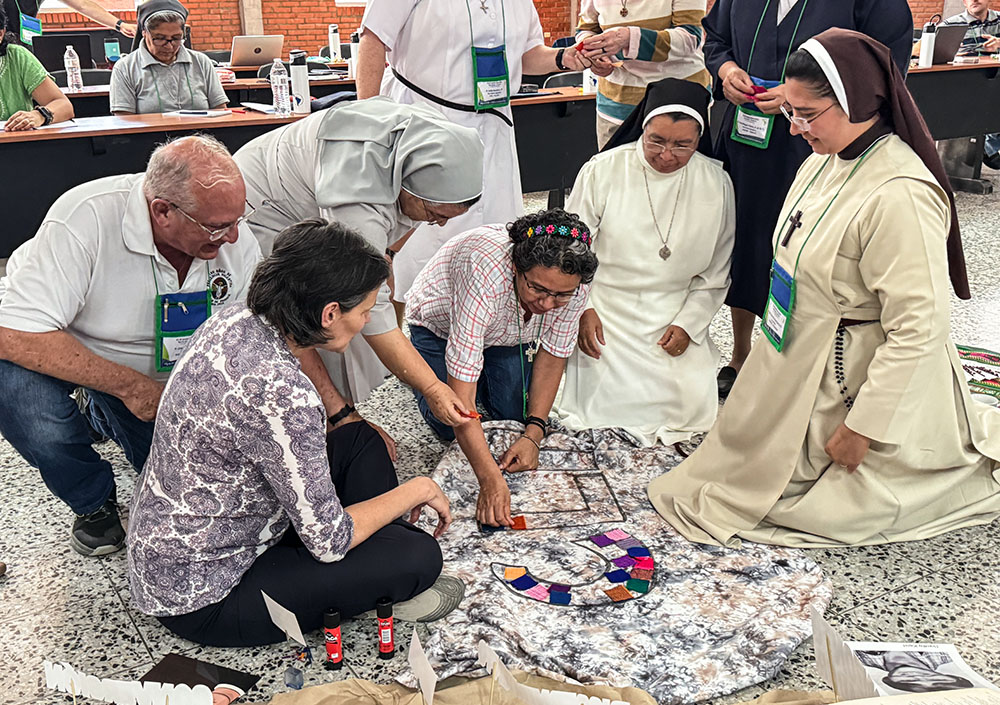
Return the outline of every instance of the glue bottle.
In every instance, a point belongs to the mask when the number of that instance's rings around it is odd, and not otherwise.
[[[324,613],[324,637],[327,654],[327,659],[325,665],[327,669],[339,670],[343,665],[343,656],[340,624],[341,620],[339,612],[335,610],[331,610]]]
[[[381,659],[389,659],[393,658],[395,651],[393,617],[393,608],[392,601],[388,598],[379,598],[376,604],[377,623],[378,635],[378,657]]]
[[[932,66],[935,46],[937,25],[930,21],[924,25],[920,41],[920,49],[918,63],[918,68],[928,68]]]
[[[291,97],[292,113],[307,114],[311,112],[311,104],[308,71],[306,52],[299,50],[290,51]]]

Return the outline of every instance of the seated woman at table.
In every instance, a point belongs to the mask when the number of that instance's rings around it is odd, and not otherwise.
[[[228,100],[211,60],[205,54],[186,48],[183,44],[188,10],[176,0],[147,0],[138,8],[138,21],[142,31],[142,40],[137,49],[116,62],[111,78],[110,99],[111,112],[116,115],[154,113],[164,113],[181,110],[203,110],[224,108]]]
[[[727,292],[735,225],[733,187],[721,164],[695,151],[708,124],[709,92],[699,84],[669,77],[649,85],[643,100],[612,137],[604,152],[592,158],[580,171],[567,206],[592,227],[596,253],[602,264],[593,284],[588,307],[581,318],[578,348],[567,363],[566,381],[555,412],[570,429],[613,427],[624,429],[645,445],[676,443],[711,428],[718,411],[716,372],[720,355],[707,331]]]
[[[273,253],[260,264],[249,287],[246,305],[233,305],[201,326],[173,371],[160,403],[150,454],[133,501],[127,540],[132,599],[144,613],[157,617],[168,629],[197,643],[225,646],[277,643],[285,637],[270,621],[261,590],[294,613],[305,633],[320,627],[325,610],[336,609],[345,618],[373,609],[379,597],[402,603],[430,588],[439,576],[443,560],[435,538],[412,525],[425,505],[438,514],[437,537],[451,522],[448,500],[433,480],[421,476],[400,485],[383,441],[366,422],[342,424],[330,431],[322,400],[298,358],[312,348],[343,350],[365,323],[390,269],[383,255],[346,227],[316,219],[296,224],[279,235]],[[408,615],[417,620],[443,616],[460,601],[462,590],[450,577],[410,608],[429,610]]]
[[[448,440],[456,437],[481,484],[476,518],[484,524],[512,526],[510,492],[501,473],[537,469],[539,452],[557,389],[577,338],[579,321],[598,262],[589,248],[590,229],[577,217],[558,208],[521,217],[509,225],[484,225],[450,239],[419,273],[408,295],[406,314],[412,343],[440,380],[447,382],[467,409],[474,409],[478,400],[492,419],[510,419],[526,423],[524,432],[497,461],[492,456],[478,420],[451,428],[436,417],[422,394],[416,392],[420,412],[439,437]]]
[[[1000,410],[973,401],[950,332],[949,272],[955,290],[968,291],[952,191],[928,130],[886,46],[858,32],[832,28],[805,42],[788,60],[783,111],[793,135],[803,135],[814,152],[801,166],[784,203],[774,234],[771,284],[761,331],[712,432],[688,459],[651,483],[647,491],[656,509],[683,535],[693,541],[737,546],[742,539],[765,543],[811,547],[878,544],[927,538],[954,529],[988,523],[1000,515]]]
[[[7,18],[5,10],[0,4],[0,119],[6,132],[23,131],[74,118],[74,112],[72,104],[47,73],[42,65],[29,50],[13,42],[10,33],[6,30]]]

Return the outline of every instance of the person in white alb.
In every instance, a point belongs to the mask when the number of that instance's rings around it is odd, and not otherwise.
[[[125,538],[117,510],[112,466],[91,447],[87,422],[121,446],[136,471],[141,470],[148,455],[157,408],[165,380],[195,329],[214,311],[242,300],[261,252],[243,224],[245,204],[244,182],[224,145],[209,137],[186,137],[156,148],[145,173],[102,178],[71,189],[53,204],[35,237],[18,248],[8,261],[0,317],[0,434],[41,474],[45,484],[77,514],[69,542],[82,555],[101,555],[121,549]],[[89,404],[83,413],[70,395],[78,386],[88,391]]]
[[[421,103],[436,108],[450,121],[477,129],[484,145],[483,198],[464,215],[450,220],[445,227],[419,226],[393,260],[394,300],[402,302],[420,270],[445,241],[457,234],[486,223],[507,223],[524,212],[509,95],[518,92],[523,74],[544,74],[569,70],[579,71],[592,65],[573,48],[557,49],[545,46],[542,28],[532,0],[369,0],[362,22],[357,84],[360,100],[381,94],[401,103]],[[593,70],[610,73],[611,65]],[[386,59],[392,68],[385,70]]]
[[[695,151],[708,124],[710,94],[698,84],[669,77],[651,84],[635,112],[620,126],[605,151],[591,159],[580,171],[567,206],[593,229],[595,251],[601,263],[588,306],[581,319],[578,349],[568,361],[565,384],[555,410],[565,425],[574,430],[612,427],[625,429],[645,446],[688,441],[694,433],[707,432],[715,421],[718,408],[716,376],[719,354],[708,331],[712,320],[721,307],[729,285],[729,272],[735,226],[733,187],[721,164]]]

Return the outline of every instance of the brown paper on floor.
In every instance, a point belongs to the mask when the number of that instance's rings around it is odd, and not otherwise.
[[[406,688],[398,684],[382,685],[359,679],[350,679],[277,695],[270,701],[271,705],[423,705],[421,693]],[[519,682],[532,687],[547,690],[577,692],[593,697],[624,701],[633,705],[657,705],[650,695],[639,689],[630,687],[616,688],[609,686],[575,686],[515,670],[514,675]],[[445,685],[457,680],[457,685],[446,687],[439,686],[434,697],[434,705],[485,705],[489,703],[492,680],[489,676],[472,680],[456,678],[443,681]],[[493,696],[493,705],[523,705],[523,701],[510,694],[497,683]],[[826,705],[817,701],[807,705]]]

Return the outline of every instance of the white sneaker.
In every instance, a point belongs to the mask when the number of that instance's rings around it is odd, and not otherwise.
[[[423,592],[410,599],[393,605],[393,619],[402,621],[426,623],[436,621],[446,616],[459,606],[464,596],[465,586],[463,581],[455,577],[441,574],[432,586]],[[362,617],[375,618],[375,609],[365,613]]]

